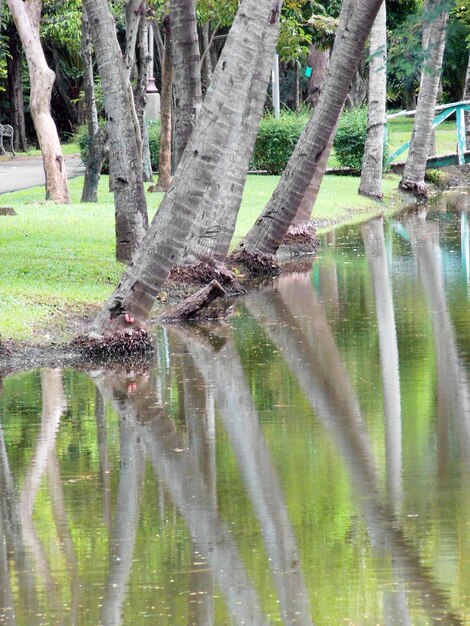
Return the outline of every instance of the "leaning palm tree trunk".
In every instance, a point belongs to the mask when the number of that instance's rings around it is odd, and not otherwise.
[[[367,134],[361,172],[361,181],[359,189],[359,193],[365,196],[382,199],[382,181],[384,142],[384,134],[386,119],[386,79],[386,4],[384,0],[371,30],[370,49],[368,111],[368,119]]]
[[[337,34],[326,81],[315,110],[303,133],[274,193],[262,214],[236,251],[233,259],[250,269],[256,271],[265,271],[273,266],[272,255],[275,254],[296,214],[325,150],[346,98],[351,80],[356,69],[365,42],[381,4],[382,0],[359,0],[355,2],[347,2],[343,5]]]
[[[447,7],[449,3],[445,0],[428,0],[426,7],[428,15],[437,14],[434,20],[429,26],[426,50],[426,59],[423,67],[416,111],[409,152],[400,184],[400,188],[419,196],[427,196],[427,191],[424,178],[432,133],[432,126],[441,73],[445,44],[448,15]]]
[[[197,122],[169,189],[143,241],[116,290],[94,321],[88,334],[91,339],[139,328],[148,317],[158,292],[173,266],[177,265],[196,240],[210,239],[212,233],[199,229],[204,212],[217,209],[222,201],[221,188],[227,186],[224,177],[232,176],[234,157],[240,146],[240,140],[236,132],[247,112],[246,103],[249,96],[253,78],[259,70],[259,51],[273,52],[277,38],[280,4],[271,0],[246,0],[241,5],[233,24]],[[240,196],[246,176],[246,168],[242,175],[230,180],[230,188]],[[259,118],[261,110],[251,110],[251,115]],[[269,80],[269,67],[267,67],[265,80]]]

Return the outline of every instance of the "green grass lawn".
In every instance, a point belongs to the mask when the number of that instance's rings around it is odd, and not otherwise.
[[[0,206],[14,207],[17,216],[1,216],[0,263],[0,283],[2,287],[2,298],[0,302],[0,336],[13,339],[44,340],[44,329],[51,328],[51,336],[56,339],[67,339],[67,318],[72,314],[85,314],[104,301],[118,281],[124,267],[114,259],[114,211],[113,198],[107,189],[108,177],[102,177],[97,204],[79,203],[83,179],[77,178],[70,181],[72,204],[65,206],[43,201],[45,191],[42,187],[1,195]],[[362,197],[357,194],[359,178],[327,176],[324,180],[314,211],[314,218],[331,221],[349,221],[382,212],[386,205]],[[279,179],[274,176],[249,176],[234,238],[234,244],[247,232],[267,202]],[[383,183],[388,196],[397,187],[398,177],[388,175]],[[149,210],[152,217],[163,195],[151,193],[148,197]]]

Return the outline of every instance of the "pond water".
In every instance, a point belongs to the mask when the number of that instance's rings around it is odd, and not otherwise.
[[[0,625],[165,625],[172,626],[269,625],[413,625],[470,623],[470,265],[469,195],[441,197],[431,207],[413,210],[399,218],[377,219],[361,227],[340,229],[326,237],[312,269],[286,275],[240,300],[230,323],[192,329],[156,329],[156,356],[147,370],[45,370],[17,374],[4,379],[0,405]]]

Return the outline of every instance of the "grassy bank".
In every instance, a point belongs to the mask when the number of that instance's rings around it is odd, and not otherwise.
[[[67,339],[73,330],[69,320],[81,315],[88,316],[111,292],[123,271],[123,266],[114,260],[114,209],[112,196],[107,189],[107,177],[102,177],[98,204],[79,204],[83,180],[79,178],[70,181],[72,205],[64,206],[44,201],[43,187],[0,195],[0,206],[14,208],[17,216],[1,216],[0,263],[0,283],[2,287],[2,297],[0,303],[0,336],[5,339],[41,341]],[[324,180],[313,217],[326,225],[334,222],[353,221],[382,212],[387,203],[380,204],[357,195],[359,178],[328,176]],[[265,205],[277,183],[278,176],[249,176],[234,239],[234,244],[247,232]],[[390,197],[398,182],[398,177],[388,175],[384,183],[386,197]],[[148,203],[152,216],[161,199],[162,194],[148,194]]]

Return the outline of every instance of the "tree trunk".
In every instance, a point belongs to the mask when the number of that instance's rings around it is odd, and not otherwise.
[[[201,63],[201,70],[202,92],[204,96],[206,94],[211,82],[213,73],[210,52],[210,46],[211,44],[209,36],[209,22],[198,27],[200,45]]]
[[[468,58],[464,89],[463,100],[470,100],[470,52]],[[464,115],[465,115],[466,140],[466,147],[468,151],[470,148],[470,112],[466,111]]]
[[[312,74],[308,82],[308,93],[307,102],[311,107],[315,107],[318,101],[320,93],[326,78],[330,55],[330,50],[318,48],[311,45],[308,56],[308,66],[312,68]]]
[[[158,182],[156,188],[159,191],[167,191],[170,185],[171,179],[171,159],[172,127],[172,99],[173,69],[171,49],[171,37],[170,16],[166,15],[163,21],[165,33],[165,40],[163,56],[161,86],[160,132],[160,145],[158,175]]]
[[[296,61],[294,61],[293,66],[293,108],[295,112],[300,112],[300,84],[299,67],[299,63]]]
[[[172,34],[171,41],[172,49],[174,78],[173,87],[174,97],[173,122],[174,126],[173,147],[173,163],[175,169],[178,164],[191,134],[202,102],[199,43],[197,33],[195,0],[174,0],[170,5],[170,14]]]
[[[424,180],[431,136],[433,119],[440,79],[446,35],[446,28],[448,17],[447,11],[442,10],[429,27],[425,61],[423,67],[413,129],[408,156],[399,188],[418,196],[427,197],[427,190]],[[430,13],[438,10],[443,0],[429,0],[427,4],[427,11]]]
[[[200,238],[200,225],[204,211],[209,207],[216,211],[222,200],[220,189],[222,182],[225,190],[235,156],[241,157],[232,151],[239,148],[241,139],[236,136],[247,110],[246,100],[259,97],[252,88],[252,80],[260,70],[260,53],[273,52],[277,37],[280,5],[269,0],[248,0],[237,13],[194,131],[171,185],[132,263],[124,274],[118,287],[95,320],[89,332],[90,338],[116,334],[138,326],[149,317],[156,295],[170,271],[183,257],[183,250],[190,239]],[[238,179],[230,181],[230,190],[240,196],[246,175],[246,166],[241,185]],[[264,84],[269,81],[270,69],[269,62],[265,69]],[[261,111],[255,111],[251,117],[261,116]]]
[[[9,40],[8,44],[9,54],[7,57],[8,77],[8,85],[10,100],[10,108],[11,124],[14,130],[14,147],[17,152],[27,152],[27,146],[24,111],[23,78],[22,48],[15,28],[12,26],[9,33]]]
[[[136,133],[135,112],[132,100],[132,91],[125,74],[113,19],[106,0],[84,0],[83,4],[87,10],[103,92],[109,138],[110,188],[114,193],[116,226],[116,258],[120,261],[130,261],[148,226],[147,208],[142,176],[142,163]]]
[[[143,180],[147,182],[153,180],[152,175],[152,169],[147,128],[145,120],[145,113],[147,102],[147,88],[148,82],[150,57],[148,45],[148,22],[145,18],[140,20],[137,44],[137,81],[134,90],[134,98],[136,111],[142,143],[142,152]]]
[[[58,51],[56,46],[52,45],[51,47],[53,63],[54,63],[55,81],[54,86],[64,104],[70,126],[71,132],[79,122],[77,109],[70,96],[68,86],[63,76],[61,71]]]
[[[94,86],[92,51],[91,35],[85,7],[83,7],[82,14],[82,29],[81,54],[83,69],[83,78],[85,98],[85,106],[88,135],[88,156],[86,166],[82,193],[81,202],[97,202],[99,198],[97,194],[103,158],[103,134],[99,125]]]
[[[70,203],[65,165],[57,129],[51,116],[50,109],[51,94],[54,81],[54,74],[47,64],[40,41],[39,28],[42,4],[39,0],[32,0],[27,4],[20,0],[8,0],[8,5],[23,45],[28,64],[31,88],[30,101],[30,108],[42,156],[46,183],[46,200],[52,200],[59,203]]]
[[[384,143],[384,136],[386,120],[386,44],[386,4],[384,0],[371,30],[370,43],[368,112],[368,126],[361,172],[361,178],[359,193],[365,196],[382,199],[382,182]]]
[[[301,136],[276,189],[262,214],[235,252],[232,259],[242,263],[249,269],[250,264],[256,260],[272,258],[282,242],[295,216],[312,180],[324,153],[328,150],[329,141],[345,101],[349,85],[358,63],[364,44],[381,4],[381,0],[360,0],[343,4],[339,26],[329,66],[328,76],[314,112]],[[260,271],[266,266],[263,260]]]

